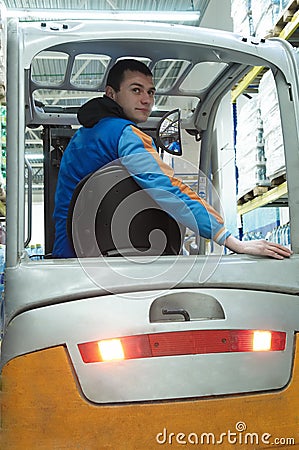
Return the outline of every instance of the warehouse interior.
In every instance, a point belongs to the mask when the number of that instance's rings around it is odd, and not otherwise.
[[[236,32],[244,35],[272,37],[279,34],[285,25],[293,23],[292,34],[287,38],[294,46],[298,46],[298,5],[296,1],[270,0],[221,0],[169,0],[165,1],[109,0],[83,0],[75,2],[64,0],[46,1],[2,0],[7,16],[20,17],[24,20],[41,21],[77,17],[90,15],[94,18],[109,14],[113,17],[123,14],[125,20],[130,14],[130,21],[136,14],[135,20],[166,21],[173,24],[200,27],[204,27]],[[273,208],[272,216],[268,207],[267,212],[271,225],[256,223],[255,212],[236,215],[237,204],[243,203],[247,194],[251,192],[256,184],[263,186],[267,191],[270,183],[269,177],[264,174],[262,164],[258,168],[261,178],[256,180],[257,167],[248,174],[247,169],[242,167],[243,156],[242,151],[244,139],[241,122],[248,123],[248,109],[253,109],[252,114],[256,115],[256,110],[248,99],[254,97],[256,92],[240,95],[236,103],[239,115],[243,107],[243,117],[239,122],[239,141],[234,142],[234,128],[231,97],[227,96],[223,103],[217,119],[217,143],[219,147],[218,160],[214,162],[213,180],[222,192],[221,203],[227,225],[237,237],[241,227],[243,236],[265,237],[274,223],[285,226],[288,222],[287,208]],[[27,128],[26,133],[26,152],[33,169],[33,233],[31,245],[43,244],[42,222],[43,218],[43,160],[41,130]],[[184,178],[193,186],[197,186],[197,171],[200,148],[198,143],[184,133],[183,138],[184,155],[181,160],[170,161],[180,176],[185,173],[195,174]],[[73,99],[65,98],[62,91],[40,91],[37,100],[46,105],[67,105],[79,106],[89,98],[74,93]],[[47,73],[52,78],[63,72],[63,61],[40,56],[36,60],[34,68],[36,80],[41,80]],[[158,87],[176,80],[180,69],[173,61],[155,70],[155,82]],[[106,61],[94,62],[91,58],[80,63],[72,78],[80,80],[81,73],[85,74],[85,83],[87,73],[95,74],[99,69],[99,64],[105,67]],[[194,107],[192,98],[188,105],[182,104],[174,105],[169,98],[161,96],[156,99],[156,109],[170,110],[175,106],[179,106],[184,111]],[[5,58],[3,55],[2,83],[4,90],[2,101],[2,115],[5,116]],[[2,189],[5,191],[5,141],[2,150]],[[277,167],[273,168],[282,176],[285,170],[281,155]],[[239,184],[236,186],[236,163],[239,171]],[[1,131],[5,133],[5,117]],[[210,76],[208,70],[206,77]]]
[[[88,450],[150,450],[162,445],[173,447],[198,445],[206,449],[214,445],[261,450],[270,445],[280,448],[299,448],[299,54],[299,0],[0,0],[0,449],[27,450],[83,449]]]

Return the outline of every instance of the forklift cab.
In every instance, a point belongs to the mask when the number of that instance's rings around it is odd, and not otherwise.
[[[67,234],[77,257],[129,255],[154,255],[180,254],[183,245],[185,228],[167,213],[144,191],[137,184],[120,161],[115,161],[92,174],[88,174],[84,179],[79,182],[73,194],[68,213],[67,224]],[[47,259],[51,257],[55,234],[53,218],[55,192],[61,158],[66,147],[75,132],[73,128],[55,127],[48,126],[43,132],[44,172],[48,174],[45,182],[44,195],[48,200],[45,204],[45,251]],[[166,152],[173,156],[182,156],[180,120],[180,110],[177,109],[164,114],[157,124],[157,130],[147,130],[152,135],[160,154]],[[30,195],[29,202],[33,201]],[[27,166],[30,170],[28,159]],[[115,212],[119,215],[116,219]]]
[[[280,39],[253,39],[237,34],[191,26],[115,21],[72,20],[55,23],[22,22],[12,18],[8,23],[7,162],[7,252],[5,277],[4,332],[1,348],[2,410],[1,448],[25,449],[82,448],[153,449],[165,444],[173,447],[223,444],[223,448],[247,449],[250,442],[257,450],[276,443],[275,438],[294,438],[298,448],[299,328],[299,176],[299,98],[298,55],[291,45]],[[281,261],[245,255],[223,255],[206,241],[202,252],[127,257],[116,255],[93,257],[82,253],[80,258],[31,260],[24,250],[31,239],[31,196],[34,186],[29,154],[33,134],[42,143],[44,176],[43,185],[45,254],[52,253],[54,230],[52,216],[59,163],[69,140],[79,125],[75,114],[82,103],[103,93],[107,71],[119,58],[138,57],[153,69],[157,92],[156,109],[141,128],[155,138],[162,116],[177,107],[181,110],[182,145],[173,149],[178,157],[160,150],[161,156],[219,211],[225,183],[232,176],[226,169],[235,155],[224,131],[233,130],[235,104],[231,105],[231,92],[256,66],[269,71],[275,84],[280,114],[286,166],[287,196],[291,226],[292,257]],[[84,219],[86,201],[80,195],[73,213]],[[196,162],[187,164],[191,142],[196,146]],[[169,139],[167,120],[161,128]],[[80,235],[74,245],[81,251]],[[190,175],[190,165],[197,170]]]

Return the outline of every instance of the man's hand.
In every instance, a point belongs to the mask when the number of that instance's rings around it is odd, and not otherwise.
[[[263,240],[240,241],[231,235],[226,240],[224,244],[229,249],[234,252],[258,256],[266,256],[281,260],[292,255],[293,251],[279,244],[274,243],[269,241]]]

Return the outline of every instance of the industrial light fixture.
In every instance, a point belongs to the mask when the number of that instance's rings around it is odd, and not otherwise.
[[[37,20],[65,20],[69,19],[112,20],[145,21],[172,22],[195,22],[199,20],[200,15],[199,11],[150,11],[112,10],[72,10],[60,9],[58,10],[46,9],[14,8],[10,8],[6,10],[9,17],[17,17],[26,21]]]
[[[35,153],[30,154],[26,154],[26,158],[31,161],[32,160],[41,160],[41,162],[44,158],[44,155],[41,153]]]

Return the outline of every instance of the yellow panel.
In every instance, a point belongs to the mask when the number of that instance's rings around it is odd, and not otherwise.
[[[281,392],[255,395],[234,396],[223,398],[188,401],[164,402],[149,404],[134,404],[118,406],[101,406],[92,404],[82,397],[66,351],[63,347],[52,348],[16,358],[8,363],[3,369],[2,417],[1,450],[55,450],[70,449],[99,450],[110,449],[117,450],[140,449],[145,450],[162,447],[179,448],[199,448],[240,449],[299,448],[299,351],[297,346],[294,371],[291,384]],[[281,439],[282,445],[274,445],[276,438]],[[211,433],[209,445],[207,436],[202,433]],[[213,435],[216,441],[213,446]]]
[[[253,199],[248,201],[242,205],[238,206],[237,210],[240,215],[244,214],[257,208],[267,205],[284,196],[288,194],[287,185],[286,181],[280,185],[273,188],[269,190],[265,193],[256,197]]]
[[[246,89],[255,79],[256,77],[262,73],[266,69],[262,66],[256,66],[251,69],[249,73],[247,73],[244,77],[233,89],[231,93],[231,102],[235,102],[239,95],[241,95]]]
[[[279,37],[283,39],[287,39],[291,37],[297,29],[299,25],[299,10],[297,10],[293,16],[290,22],[286,24],[286,25],[283,29],[279,35]]]

